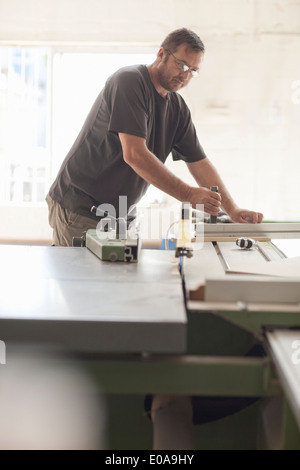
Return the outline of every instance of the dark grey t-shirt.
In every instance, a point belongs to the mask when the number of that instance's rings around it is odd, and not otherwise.
[[[95,102],[78,137],[63,163],[57,177],[50,190],[50,196],[63,207],[80,214],[93,217],[90,211],[91,207],[109,203],[114,206],[118,215],[119,196],[127,196],[127,207],[136,204],[146,191],[149,185],[123,160],[122,147],[118,136],[119,132],[145,138],[148,149],[163,163],[171,152],[174,159],[189,162],[201,160],[206,156],[198,140],[188,107],[181,96],[176,93],[169,93],[166,99],[159,95],[152,83],[146,65],[138,65],[122,68],[110,77]]]

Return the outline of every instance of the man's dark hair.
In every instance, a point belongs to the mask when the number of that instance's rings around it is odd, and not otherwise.
[[[196,52],[205,52],[205,48],[203,43],[197,34],[190,30],[185,28],[181,28],[174,31],[170,33],[165,39],[161,45],[165,50],[169,50],[174,53],[180,45],[185,44],[191,49]]]

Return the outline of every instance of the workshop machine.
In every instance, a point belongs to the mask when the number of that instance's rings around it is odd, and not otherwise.
[[[86,248],[31,246],[0,246],[1,257],[0,338],[7,345],[7,365],[12,345],[48,345],[79,359],[80,365],[99,382],[99,390],[106,395],[109,417],[109,444],[111,449],[152,449],[152,422],[143,414],[145,394],[178,394],[202,398],[206,419],[203,426],[195,426],[197,449],[300,449],[300,223],[234,224],[224,215],[225,223],[218,217],[214,220],[194,216],[191,206],[185,203],[180,213],[175,251],[140,249],[140,242],[123,222],[106,228],[103,221],[99,231],[88,231],[76,242]],[[208,400],[215,412],[215,400],[227,407],[228,402],[245,398],[253,402],[250,406],[225,416],[207,416]],[[120,426],[120,411],[127,430]]]
[[[138,262],[140,247],[141,247],[138,227],[134,222],[134,217],[116,218],[107,213],[101,214],[102,217],[98,224],[97,229],[90,229],[85,232],[82,237],[73,237],[73,246],[85,246],[99,258],[103,261],[118,262]],[[99,210],[93,205],[90,211],[99,217]]]

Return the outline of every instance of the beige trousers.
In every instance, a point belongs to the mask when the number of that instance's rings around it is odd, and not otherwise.
[[[91,229],[95,229],[99,221],[75,213],[63,208],[48,195],[46,198],[49,210],[49,223],[53,230],[53,244],[56,246],[72,246],[73,237],[81,237],[86,230]]]

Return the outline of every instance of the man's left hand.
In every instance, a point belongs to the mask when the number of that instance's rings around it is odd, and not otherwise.
[[[263,214],[259,212],[252,211],[243,209],[236,209],[230,214],[231,220],[236,223],[243,223],[254,224],[261,223],[263,219]]]

